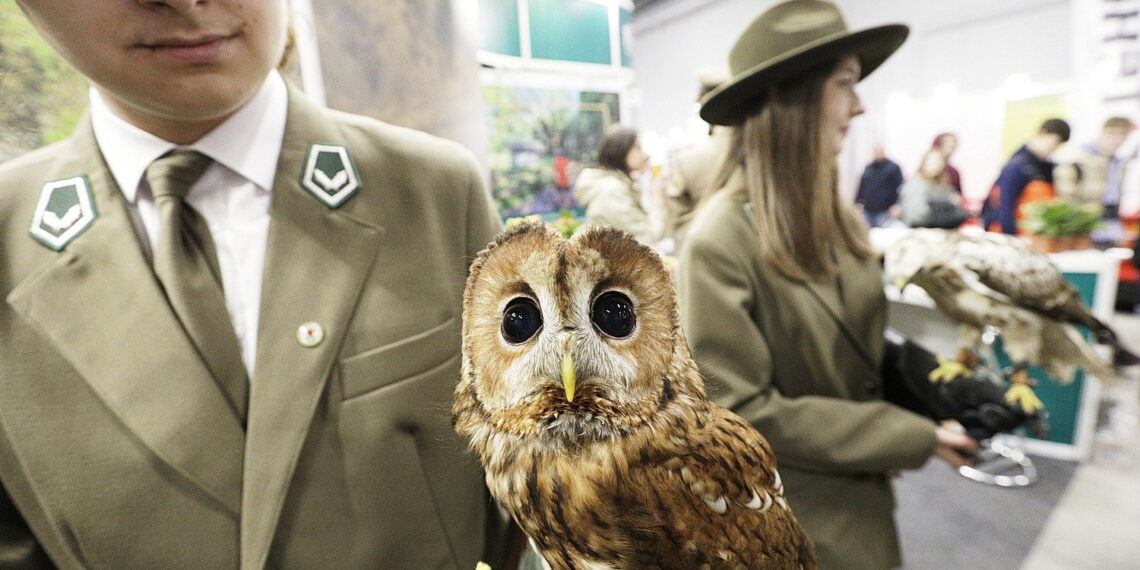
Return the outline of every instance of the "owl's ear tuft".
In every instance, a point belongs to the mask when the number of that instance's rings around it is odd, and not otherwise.
[[[556,230],[544,222],[536,221],[525,221],[509,227],[500,232],[489,247],[493,247],[498,246],[517,238],[521,236],[545,234],[554,234],[560,236]]]
[[[664,272],[664,266],[657,251],[635,239],[632,234],[613,226],[598,225],[590,227],[585,231],[573,236],[571,240],[579,243],[584,247],[598,251],[607,259],[632,262],[636,259],[646,260],[659,270]]]
[[[562,239],[560,234],[545,223],[526,221],[506,228],[498,233],[492,242],[488,243],[486,247],[477,254],[469,270],[469,281],[481,268],[485,261],[495,249],[513,240],[526,236],[539,236],[543,235],[552,236]]]
[[[476,255],[469,268],[465,293],[465,300],[469,297],[473,288],[480,278],[480,274],[488,259],[497,255],[496,251],[501,249],[504,245],[516,240],[530,241],[537,247],[548,244],[561,242],[565,240],[560,233],[552,227],[542,222],[526,221],[509,227],[499,232],[495,239]]]

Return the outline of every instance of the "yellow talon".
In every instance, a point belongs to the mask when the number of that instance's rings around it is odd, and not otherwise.
[[[943,381],[948,382],[960,376],[966,376],[971,374],[971,369],[962,363],[955,360],[951,360],[941,356],[937,356],[939,366],[930,372],[928,377],[932,382]]]
[[[492,568],[489,564],[479,561],[476,566],[476,570],[492,570]]]
[[[1044,404],[1036,395],[1030,385],[1023,383],[1014,383],[1007,391],[1005,395],[1005,402],[1019,406],[1025,413],[1031,415],[1044,408]]]

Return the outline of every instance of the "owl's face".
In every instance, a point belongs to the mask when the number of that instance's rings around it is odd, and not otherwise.
[[[684,344],[677,326],[675,296],[669,276],[656,253],[616,229],[592,228],[567,240],[543,224],[527,224],[507,232],[473,264],[464,300],[464,377],[490,424],[501,431],[566,439],[614,437],[648,420],[669,387],[669,368]]]

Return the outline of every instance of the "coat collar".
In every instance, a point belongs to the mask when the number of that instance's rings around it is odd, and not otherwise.
[[[853,276],[866,270],[850,253],[837,251],[835,256],[839,272],[836,277],[804,282],[802,286],[811,293],[813,299],[825,308],[845,337],[857,350],[866,363],[874,370],[878,370],[880,365],[872,352],[869,340],[850,327],[847,307],[851,307],[860,302],[862,292],[858,291],[858,282]],[[743,211],[749,221],[750,227],[755,228],[756,221],[744,187],[745,182],[742,171],[738,169],[729,179],[725,191],[738,192],[740,197]]]
[[[358,194],[332,207],[301,187],[301,176],[313,143],[340,145],[351,151],[353,143],[330,114],[308,102],[298,91],[290,90],[285,136],[276,172],[263,283],[256,364],[245,432],[169,307],[139,243],[127,206],[98,150],[88,119],[62,148],[44,182],[86,173],[100,216],[48,262],[47,267],[16,286],[7,301],[61,353],[130,431],[174,470],[241,519],[242,567],[263,568],[302,447],[364,282],[376,258],[382,227],[352,212],[352,201],[380,190],[373,180],[359,180]],[[319,323],[325,335],[321,342],[307,347],[298,340],[298,328],[309,323]]]
[[[263,568],[297,461],[365,279],[372,269],[383,229],[376,224],[352,215],[352,201],[381,190],[373,180],[359,180],[359,193],[343,205],[329,206],[302,187],[302,176],[312,144],[339,145],[351,150],[352,143],[329,114],[311,103],[297,91],[291,89],[285,135],[275,181],[262,294],[255,375],[251,387],[242,511],[242,568]],[[299,328],[309,323],[318,323],[325,337],[314,346],[304,346],[299,339]]]
[[[239,511],[244,443],[241,425],[191,344],[161,290],[140,245],[122,195],[100,156],[89,121],[85,119],[68,142],[60,148],[60,157],[45,173],[45,181],[86,174],[100,216],[51,260],[44,269],[19,284],[7,298],[10,305],[44,335],[90,385],[96,394],[153,453],[236,515]]]

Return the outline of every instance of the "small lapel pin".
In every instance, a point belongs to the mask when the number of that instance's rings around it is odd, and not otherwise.
[[[30,236],[55,251],[60,251],[87,228],[96,219],[97,215],[89,182],[85,175],[72,177],[48,182],[42,188],[29,230]]]
[[[302,346],[308,348],[315,347],[323,341],[324,337],[324,332],[322,326],[316,322],[310,321],[299,326],[297,330],[297,340]]]
[[[359,176],[347,148],[339,145],[315,143],[310,146],[301,176],[300,183],[304,189],[330,208],[337,208],[349,199],[361,186]]]

